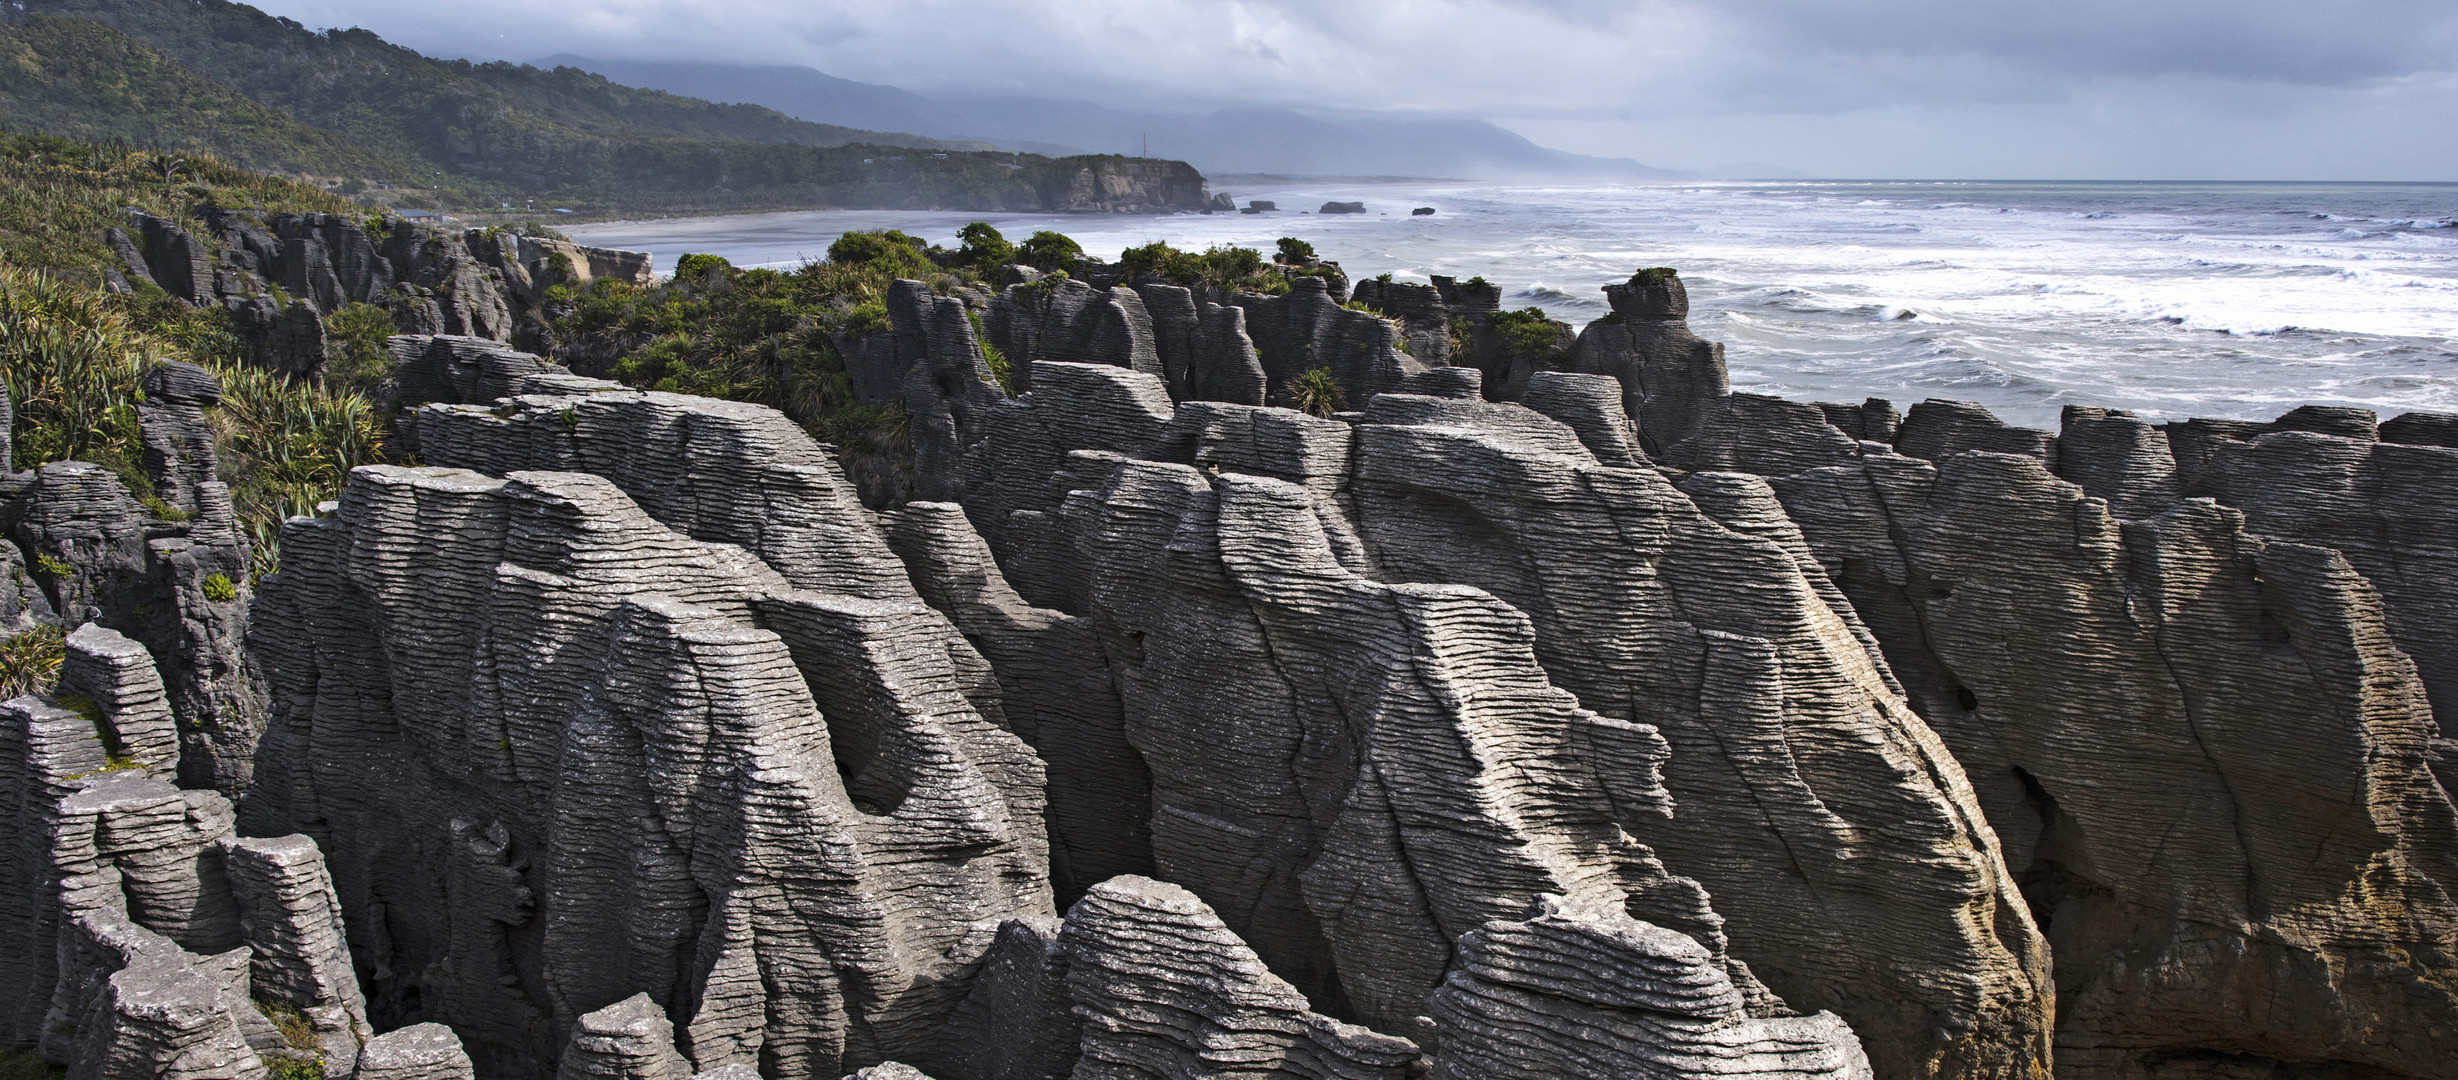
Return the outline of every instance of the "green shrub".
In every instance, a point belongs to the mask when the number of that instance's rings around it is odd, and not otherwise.
[[[1036,280],[1021,287],[1037,300],[1044,299],[1061,287],[1065,282],[1071,279],[1071,275],[1065,270],[1050,270]]]
[[[1530,307],[1517,311],[1497,311],[1487,317],[1487,325],[1499,338],[1506,355],[1526,361],[1539,368],[1552,367],[1559,354],[1562,330],[1539,307]]]
[[[0,1048],[0,1080],[60,1080],[65,1077],[67,1070],[49,1065],[36,1050],[29,1048]]]
[[[842,324],[847,331],[865,333],[884,333],[892,330],[892,322],[883,301],[870,301],[855,306],[846,313]]]
[[[713,271],[729,271],[733,268],[727,260],[718,255],[693,253],[680,256],[674,275],[675,280],[698,280]]]
[[[227,576],[217,572],[207,576],[202,583],[202,593],[207,600],[219,603],[231,602],[237,599],[238,593],[235,582]]]
[[[896,278],[927,280],[938,273],[938,268],[928,258],[928,245],[923,239],[895,230],[846,232],[832,243],[828,252],[829,262],[849,266],[857,266]]]
[[[1162,241],[1123,251],[1119,261],[1129,281],[1155,278],[1189,288],[1208,287],[1231,291],[1276,293],[1287,291],[1286,278],[1255,249],[1217,245],[1200,254],[1179,251]]]
[[[1303,265],[1318,258],[1315,248],[1308,242],[1295,237],[1281,237],[1277,242],[1278,262],[1289,265]]]
[[[35,568],[41,572],[54,578],[65,578],[73,574],[73,566],[65,561],[47,553],[38,555],[35,560]]]
[[[997,229],[985,222],[972,222],[960,229],[958,235],[961,245],[957,254],[961,263],[984,273],[1015,263],[1018,256],[1017,247],[1005,239]]]
[[[1319,417],[1329,417],[1347,408],[1345,395],[1328,367],[1319,367],[1300,373],[1284,385],[1282,394],[1291,408]]]
[[[1668,267],[1643,268],[1634,273],[1627,283],[1633,287],[1646,286],[1661,286],[1677,279],[1678,273],[1676,269]]]
[[[1017,257],[1022,263],[1044,271],[1064,269],[1084,253],[1077,241],[1055,231],[1042,230],[1036,232],[1017,248]]]

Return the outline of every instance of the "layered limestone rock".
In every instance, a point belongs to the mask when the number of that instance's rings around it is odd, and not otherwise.
[[[1819,405],[1825,424],[1796,404],[1737,394],[1709,399],[1668,421],[1691,432],[1665,452],[1671,464],[1768,475],[1784,507],[1771,513],[1747,481],[1694,475],[1681,486],[1727,525],[1782,541],[1857,612],[1911,701],[1963,763],[2057,955],[2059,1071],[2074,1076],[2145,1076],[2188,1062],[2234,1061],[2254,1069],[2372,1069],[2431,1076],[2422,1047],[2451,1029],[2452,997],[2442,986],[2451,951],[2445,797],[2437,793],[2432,712],[2414,699],[2451,678],[2445,611],[2454,599],[2443,501],[2458,454],[2430,443],[2426,421],[2408,445],[2383,443],[2363,411],[2306,406],[2270,424],[2199,420],[2158,427],[2121,410],[2069,407],[2059,436],[2006,424],[1971,402],[1924,401],[1896,425],[1890,405]],[[2282,787],[2335,794],[2278,801],[2248,794]],[[2333,847],[2363,814],[2367,839]],[[2375,973],[2354,984],[2335,974],[2358,964]]]
[[[1689,301],[1677,273],[1661,268],[1641,271],[1626,282],[1604,287],[1613,313],[1583,328],[1568,357],[1571,371],[1614,376],[1623,384],[1626,411],[1639,430],[1645,452],[1658,457],[1693,434],[1710,418],[1712,402],[1730,392],[1720,344],[1699,339],[1687,327]]]
[[[1071,1074],[1077,1080],[1133,1080],[1144,1077],[1284,1076],[1365,1080],[1400,1080],[1419,1053],[1414,1043],[1314,1013],[1306,997],[1267,968],[1201,899],[1181,887],[1145,878],[1124,877],[1096,886],[1071,910],[1058,941],[1068,960],[1068,982],[1082,1026],[1079,1058]]]
[[[1409,885],[1437,905],[1463,904],[1406,931],[1408,904],[1311,892],[1354,868],[1396,861],[1338,854],[1345,799],[1376,805],[1345,773],[1376,744],[1361,727],[1405,697],[1358,702],[1306,685],[1308,656],[1340,656],[1347,687],[1405,662],[1361,641],[1330,645],[1324,635],[1407,641],[1343,626],[1340,606],[1283,591],[1299,569],[1370,592],[1370,579],[1477,583],[1533,616],[1527,671],[1606,707],[1595,722],[1559,719],[1586,749],[1511,738],[1512,755],[1629,756],[1581,781],[1575,766],[1544,796],[1584,807],[1528,813],[1534,820],[1595,822],[1590,858],[1624,863],[1633,914],[1679,929],[1776,973],[1779,990],[1847,1014],[1887,1068],[2036,1075],[2046,1067],[2046,959],[1957,767],[1892,687],[1866,633],[1794,537],[1738,537],[1654,472],[1603,466],[1578,432],[1529,409],[1480,402],[1473,370],[1442,396],[1381,395],[1358,426],[1208,402],[1163,413],[1150,380],[1104,368],[1097,393],[1025,396],[1011,407],[1047,414],[1037,450],[987,438],[975,450],[1058,480],[984,486],[967,507],[1025,598],[1094,619],[1125,702],[1128,736],[1152,769],[1155,868],[1210,900],[1279,972],[1312,994],[1338,989],[1362,1015],[1404,1025],[1442,976],[1448,942],[1491,919],[1515,917],[1536,894],[1578,892],[1533,878],[1515,890],[1457,893],[1421,880]],[[1255,491],[1240,472],[1287,481],[1277,518],[1236,538],[1284,537],[1270,554],[1234,559],[1225,493]],[[1560,376],[1555,405],[1610,453],[1635,461],[1623,423],[1595,406],[1614,392],[1595,377]],[[1750,913],[1726,928],[1695,885],[1613,845],[1625,830]],[[1660,727],[1678,749],[1664,769],[1683,813],[1663,822],[1664,792],[1650,781]],[[1395,813],[1442,803],[1434,791],[1477,787],[1471,772],[1389,800]],[[1070,448],[1070,432],[1143,432],[1091,450]],[[1766,741],[1734,744],[1724,731],[1747,723]],[[1121,459],[1189,460],[1202,471]],[[1757,509],[1782,524],[1762,485]],[[1305,616],[1271,617],[1283,602]]]
[[[1386,278],[1360,280],[1353,288],[1353,300],[1379,313],[1399,320],[1403,328],[1408,353],[1428,365],[1438,367],[1469,359],[1452,357],[1452,313],[1441,290],[1437,286],[1391,281]]]
[[[1154,350],[1172,400],[1209,400],[1261,405],[1266,393],[1266,380],[1253,342],[1247,333],[1244,308],[1214,302],[1218,298],[1175,285],[1147,282],[1136,286],[1154,325]]]
[[[1954,453],[1977,451],[2033,457],[2052,467],[2056,461],[2056,440],[2049,433],[2006,423],[1976,403],[1931,398],[1913,406],[1905,416],[1893,441],[1898,453],[1929,460],[1940,460]]]
[[[1038,281],[1013,285],[991,300],[983,321],[990,339],[1006,355],[1017,392],[1030,390],[1035,366],[1045,361],[1103,364],[1159,375],[1164,370],[1155,339],[1154,321],[1141,294],[1125,286],[1098,288],[1070,277],[1052,285]]]
[[[972,978],[970,987],[927,1052],[914,1058],[931,1072],[955,1080],[1067,1080],[1080,1057],[1080,1029],[1059,920],[1048,918],[1009,919],[1000,925],[994,943]]]
[[[1119,875],[1151,873],[1149,770],[1126,736],[1122,707],[1099,636],[1091,620],[1028,604],[1009,584],[958,505],[916,501],[898,511],[887,529],[888,544],[902,557],[923,600],[947,615],[996,672],[1006,726],[1034,749],[1048,769],[1050,872],[1060,903],[1071,903],[1093,884]]]
[[[262,691],[243,651],[242,635],[252,601],[247,550],[239,536],[227,485],[205,478],[187,487],[196,513],[179,523],[155,518],[110,470],[86,462],[62,461],[47,464],[8,494],[0,520],[11,520],[11,540],[34,559],[29,579],[48,594],[42,607],[70,627],[96,622],[142,643],[159,662],[160,677],[179,731],[180,782],[237,796],[245,787],[262,715]],[[34,606],[21,600],[21,613]]]
[[[1545,680],[1525,618],[1480,591],[1452,586],[1382,586],[1349,568],[1365,561],[1343,516],[1347,426],[1280,411],[1213,405],[1189,409],[1152,448],[1189,453],[1205,470],[1077,450],[1069,474],[1100,486],[1010,512],[1006,533],[1037,517],[1048,524],[1018,540],[1011,567],[1047,572],[1037,590],[1086,612],[1101,632],[1125,707],[1127,735],[1153,771],[1152,832],[1156,871],[1206,898],[1279,974],[1388,1030],[1405,1029],[1441,983],[1458,935],[1521,912],[1540,893],[1577,893],[1679,929],[1723,963],[1723,924],[1696,883],[1671,873],[1622,828],[1669,808],[1656,777],[1666,746],[1653,727],[1592,715]],[[1761,1013],[1782,1014],[1786,1008],[1735,960],[1729,976]],[[1483,409],[1471,371],[1459,398],[1420,398],[1432,408]],[[1522,409],[1525,425],[1545,427],[1569,453],[1587,454],[1572,432]],[[1035,556],[1033,543],[1088,554],[1070,561]],[[1526,763],[1508,779],[1488,770],[1504,760]]]
[[[64,624],[73,626],[100,619],[119,624],[125,612],[113,609],[135,606],[139,598],[124,598],[115,583],[146,576],[146,511],[108,468],[80,461],[54,461],[34,470],[33,482],[21,488],[9,513],[11,538],[33,560],[52,607]]]
[[[209,204],[201,208],[205,229],[194,233],[166,219],[131,210],[129,229],[110,229],[104,239],[123,263],[115,287],[126,291],[150,283],[194,305],[223,305],[261,363],[287,373],[317,378],[329,347],[321,319],[357,302],[384,307],[397,326],[409,333],[466,335],[539,347],[546,343],[544,310],[547,288],[563,282],[582,287],[604,277],[645,285],[651,277],[649,254],[583,247],[564,240],[477,229],[454,233],[390,218],[374,229],[358,218],[320,213],[271,215]]]
[[[29,621],[54,614],[68,627],[92,622],[130,636],[159,658],[171,713],[177,716],[181,782],[238,795],[244,788],[261,716],[261,692],[242,652],[241,637],[251,599],[248,550],[239,533],[228,487],[216,479],[213,433],[204,410],[218,402],[221,388],[213,374],[191,363],[165,362],[151,367],[141,380],[146,399],[139,407],[141,436],[155,500],[141,503],[116,474],[98,465],[74,461],[51,462],[0,494],[0,519],[10,522],[11,539],[32,558],[34,574],[18,580],[48,592],[38,605],[21,587],[14,602],[0,598],[0,619],[12,614]]]
[[[2458,472],[2458,447],[2378,439],[2369,411],[2306,408],[2268,425],[2229,435],[2188,431],[2170,424],[2168,441],[2175,446],[2176,484],[2185,496],[2208,496],[2245,513],[2246,529],[2256,535],[2336,550],[2378,590],[2389,628],[2399,647],[2414,660],[2436,716],[2458,720],[2458,623],[2449,613],[2458,609]]]
[[[2394,645],[2380,595],[2334,550],[2250,537],[2245,514],[2193,499],[2154,517],[2125,521],[2029,453],[1953,452],[1932,463],[1872,450],[1860,461],[1772,481],[1791,518],[1877,637],[1910,696],[1958,753],[2055,950],[2060,1003],[2056,1059],[2061,1074],[2084,1077],[2150,1077],[2192,1060],[2280,1070],[2379,1070],[2384,1075],[2439,1076],[2458,1031],[2458,1004],[2445,981],[2458,957],[2458,911],[2449,899],[2458,847],[2449,800],[2428,769],[2432,719],[2413,665]],[[2099,470],[2129,500],[2155,484],[2159,470]],[[2139,430],[2078,437],[2071,447],[2141,446]]]
[[[269,1062],[288,1060],[335,1078],[350,1078],[368,1032],[317,847],[305,837],[238,840],[229,801],[212,791],[180,790],[167,783],[177,752],[162,687],[142,646],[90,624],[72,635],[58,693],[0,703],[0,780],[9,786],[4,823],[12,840],[0,856],[7,920],[0,928],[0,972],[14,989],[0,1005],[0,1039],[37,1044],[45,1057],[77,1076],[249,1078],[267,1075]],[[302,1015],[298,1038],[287,1038],[267,1016],[279,1010]]]
[[[644,992],[581,1016],[575,1024],[556,1073],[558,1080],[686,1080],[694,1073],[687,1061],[675,1050],[673,1026],[660,1006]]]
[[[240,921],[251,957],[252,983],[260,997],[284,1003],[299,1012],[329,1054],[327,1076],[343,1076],[356,1064],[356,1050],[370,1035],[365,1006],[347,948],[337,897],[319,849],[309,837],[297,834],[275,838],[234,838],[220,843],[226,875],[241,910]]]
[[[1852,1033],[1831,1012],[1802,1017],[1758,1018],[1744,1013],[1742,996],[1713,958],[1691,938],[1640,922],[1614,907],[1582,908],[1559,897],[1544,896],[1525,920],[1491,922],[1461,937],[1453,969],[1433,1001],[1430,1020],[1440,1042],[1431,1075],[1441,1080],[1513,1076],[1833,1077],[1866,1080],[1873,1072]]]
[[[482,1076],[543,1076],[585,1014],[644,992],[695,1065],[752,1064],[768,1075],[839,1075],[841,1065],[908,1054],[952,1007],[999,918],[1051,913],[1039,763],[1019,740],[985,720],[968,693],[995,703],[996,683],[959,667],[945,620],[915,601],[798,590],[797,583],[861,584],[860,549],[835,551],[789,508],[822,491],[789,460],[762,459],[735,441],[737,502],[694,503],[689,464],[628,448],[638,468],[666,470],[655,504],[704,530],[763,524],[762,553],[795,571],[791,580],[754,552],[669,531],[606,477],[517,471],[502,480],[456,469],[371,467],[356,471],[335,519],[294,519],[284,530],[285,569],[267,580],[254,641],[278,694],[249,811],[252,830],[296,823],[322,838],[378,1022],[420,1017],[453,1025]],[[641,395],[600,395],[579,427],[670,407]],[[708,416],[692,444],[722,449],[727,411],[666,413],[686,425]],[[784,483],[758,511],[738,501],[765,475]],[[868,541],[908,597],[902,570],[872,531]],[[496,445],[517,449],[533,426],[513,419]],[[433,409],[420,421],[422,444],[438,444]]]
[[[155,372],[145,429],[164,521],[100,468],[56,463],[0,487],[35,597],[0,601],[0,620],[71,619],[59,691],[0,704],[0,1034],[89,1075],[247,1077],[314,1065],[333,1077],[1117,1077],[1686,1076],[2008,1078],[2138,1080],[2194,1074],[2440,1078],[2458,1034],[2458,818],[2446,790],[2458,760],[2428,704],[2458,665],[2446,640],[2457,420],[2307,407],[2271,423],[2147,421],[2076,407],[2053,439],[1960,403],[1802,403],[1728,391],[1717,347],[1690,335],[1678,276],[1638,273],[1555,373],[1501,348],[1490,285],[1362,283],[1351,311],[1335,266],[1295,266],[1286,296],[1217,296],[1078,261],[1072,281],[1009,288],[982,333],[1008,347],[1010,398],[973,328],[981,297],[894,283],[888,325],[846,355],[864,401],[902,401],[913,420],[914,476],[874,515],[826,448],[774,411],[587,380],[501,342],[586,251],[502,234],[366,234],[355,221],[221,216],[218,239],[128,243],[129,274],[183,281],[200,303],[283,282],[302,312],[379,297],[426,334],[395,338],[409,445],[429,466],[359,470],[334,513],[288,523],[282,568],[257,597],[203,430],[212,395],[186,371]],[[1325,368],[1349,397],[1337,419],[1259,406],[1291,378]]]
[[[81,1019],[70,1060],[72,1076],[99,1080],[258,1080],[272,1074],[235,1018],[255,1015],[241,988],[234,1002],[229,972],[236,971],[243,988],[245,966],[201,964],[173,945],[140,950],[102,981]]]
[[[475,1080],[473,1065],[450,1028],[438,1024],[421,1022],[370,1039],[361,1050],[356,1066],[356,1080]]]
[[[1763,487],[1720,520],[1695,500],[1716,492],[1680,489],[1652,470],[1604,467],[1568,429],[1476,416],[1513,409],[1388,396],[1372,403],[1358,433],[1353,485],[1362,531],[1386,579],[1473,583],[1521,609],[1533,623],[1536,655],[1553,681],[1608,718],[1660,728],[1674,748],[1663,775],[1677,812],[1661,823],[1624,814],[1624,827],[1716,897],[1736,954],[1795,1006],[1831,1009],[1851,1021],[1881,1073],[2030,1076],[2045,1072],[2050,1001],[2045,954],[1960,768],[1899,692],[1857,619],[1802,551]]]
[[[90,623],[67,635],[55,700],[89,717],[112,763],[167,774],[175,768],[180,752],[176,721],[151,655],[138,643],[113,630]]]
[[[158,497],[174,509],[192,514],[198,510],[196,485],[217,480],[214,439],[203,410],[218,403],[222,390],[217,378],[200,366],[182,361],[165,361],[150,368],[140,382],[144,398],[138,407],[145,466]]]

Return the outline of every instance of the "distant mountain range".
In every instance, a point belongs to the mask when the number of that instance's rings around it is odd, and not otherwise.
[[[1183,159],[1204,172],[1485,179],[1659,180],[1697,178],[1701,174],[1653,167],[1628,158],[1602,158],[1549,149],[1487,121],[1374,113],[1302,112],[1285,108],[1231,107],[1193,113],[1133,112],[1083,100],[1022,97],[929,97],[892,86],[855,82],[806,67],[614,60],[562,54],[533,61],[539,68],[570,67],[602,74],[612,81],[718,101],[761,105],[806,121],[905,132],[938,139],[974,140],[1009,149],[1049,154],[1099,152]],[[1746,166],[1769,176],[1789,172],[1774,166]]]

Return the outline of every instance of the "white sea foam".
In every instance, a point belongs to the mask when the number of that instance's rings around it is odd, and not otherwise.
[[[2305,401],[2361,405],[2389,414],[2416,409],[2458,411],[2458,229],[2439,227],[2458,215],[2458,186],[1935,183],[1726,183],[1620,188],[1324,183],[1234,193],[1299,206],[1334,198],[1367,202],[1366,216],[992,217],[1011,237],[1054,227],[1103,256],[1157,239],[1195,250],[1217,242],[1270,248],[1277,236],[1301,234],[1355,277],[1481,276],[1500,285],[1513,306],[1535,305],[1577,325],[1604,313],[1599,287],[1646,265],[1679,267],[1694,299],[1694,327],[1726,343],[1735,387],[1819,399],[1959,397],[1981,401],[2011,420],[2052,427],[2064,403],[2132,407],[2159,416],[2266,417]],[[792,265],[848,229],[898,227],[946,244],[973,214],[831,212],[581,226],[570,230],[584,242],[657,250],[663,268],[684,252],[711,251],[742,265]],[[1438,207],[1428,218],[1407,215],[1418,204]]]

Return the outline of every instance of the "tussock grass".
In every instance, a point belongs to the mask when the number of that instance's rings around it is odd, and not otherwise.
[[[65,631],[57,626],[38,626],[32,630],[0,639],[0,702],[28,694],[48,693],[56,684],[65,653]],[[0,1061],[0,1080],[16,1075],[7,1071],[6,1061]]]
[[[207,411],[215,430],[220,478],[230,485],[239,522],[255,546],[257,575],[277,566],[279,522],[336,496],[351,467],[385,460],[385,428],[375,403],[361,393],[300,383],[242,362],[226,329],[215,329],[210,311],[166,319],[162,329],[146,330],[130,309],[142,307],[93,287],[0,260],[0,362],[15,409],[12,434],[18,469],[71,458],[112,467],[141,499],[155,495],[144,475],[137,412],[144,372],[163,359],[190,359],[212,370],[223,383],[223,401]]]
[[[1281,390],[1287,406],[1314,416],[1327,418],[1347,408],[1345,395],[1328,367],[1320,367],[1302,372],[1289,380]]]

